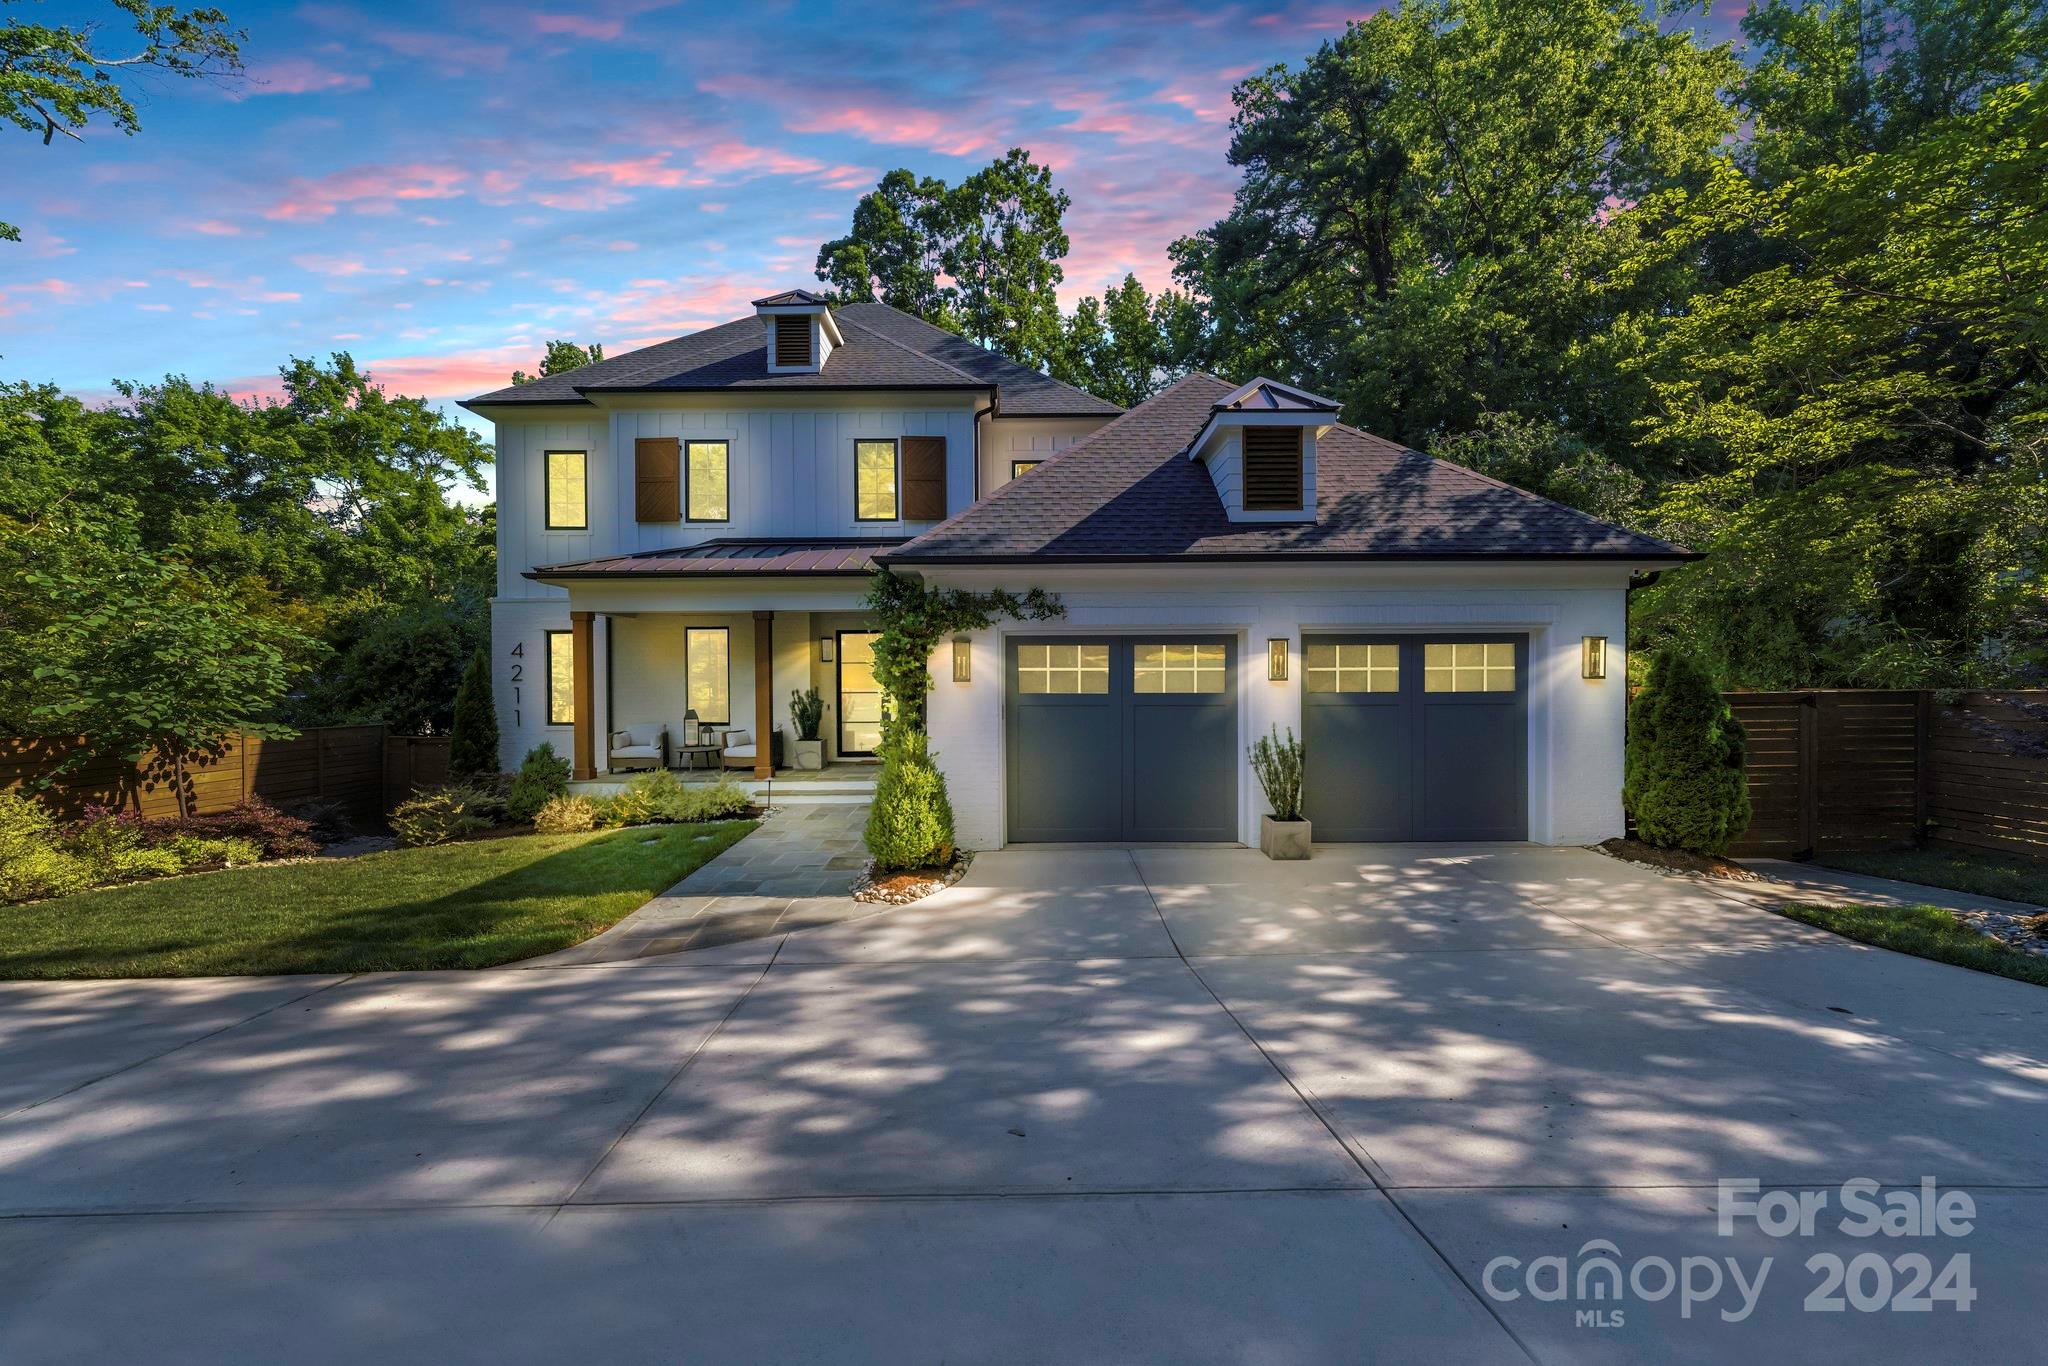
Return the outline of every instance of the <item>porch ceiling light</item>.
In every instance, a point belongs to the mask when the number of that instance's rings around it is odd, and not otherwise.
[[[1289,640],[1285,638],[1270,638],[1268,642],[1268,676],[1270,681],[1283,682],[1288,679],[1289,661]]]
[[[967,636],[955,636],[952,642],[952,678],[957,683],[967,683],[971,681],[971,642]]]
[[[824,663],[834,663],[834,642],[833,637],[829,636],[820,637],[818,644],[820,661]]]
[[[1582,636],[1582,677],[1589,680],[1604,679],[1607,675],[1607,637],[1592,635]]]

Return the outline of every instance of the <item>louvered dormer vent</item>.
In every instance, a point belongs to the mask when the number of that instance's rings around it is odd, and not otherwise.
[[[813,322],[809,315],[779,315],[774,319],[775,363],[778,367],[807,368],[813,364],[812,353]]]
[[[1295,426],[1255,426],[1243,428],[1243,487],[1244,507],[1249,511],[1297,511],[1303,507],[1302,428]]]

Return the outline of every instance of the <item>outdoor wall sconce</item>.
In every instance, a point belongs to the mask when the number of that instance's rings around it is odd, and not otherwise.
[[[966,636],[955,636],[952,641],[952,678],[957,683],[967,683],[971,681],[971,642]]]
[[[1289,641],[1285,638],[1271,638],[1268,642],[1268,676],[1270,681],[1283,682],[1288,679],[1289,659]]]
[[[831,635],[819,638],[819,656],[822,663],[834,663],[834,641]]]
[[[1582,638],[1582,677],[1589,680],[1604,679],[1607,675],[1607,638],[1603,636],[1587,635]]]

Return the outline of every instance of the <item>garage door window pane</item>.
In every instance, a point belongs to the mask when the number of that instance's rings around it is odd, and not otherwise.
[[[1476,692],[1513,692],[1516,686],[1515,648],[1512,643],[1495,642],[1491,643],[1426,644],[1424,648],[1424,690],[1431,693]]]
[[[1106,694],[1108,690],[1108,644],[1064,644],[1028,645],[1018,647],[1018,692],[1025,695],[1069,695]]]
[[[1142,694],[1198,694],[1221,693],[1225,690],[1224,647],[1220,644],[1185,644],[1162,643],[1135,645],[1133,660],[1133,691]]]
[[[1394,644],[1309,643],[1306,647],[1305,684],[1307,692],[1321,694],[1366,693],[1394,693],[1399,691],[1399,646]]]

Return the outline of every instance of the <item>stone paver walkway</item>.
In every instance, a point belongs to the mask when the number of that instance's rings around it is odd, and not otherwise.
[[[796,805],[774,808],[763,818],[760,828],[599,936],[566,950],[516,966],[530,968],[609,962],[702,949],[840,922],[888,908],[854,901],[849,889],[867,859],[861,837],[869,808],[863,804]]]

